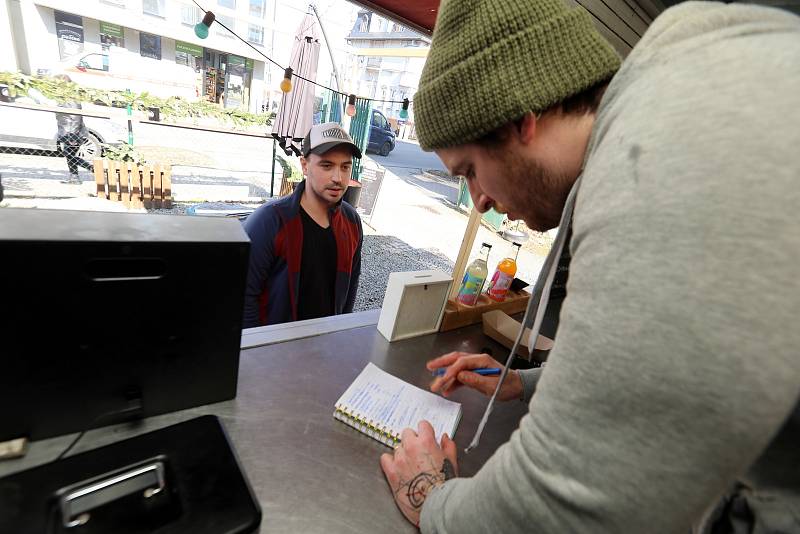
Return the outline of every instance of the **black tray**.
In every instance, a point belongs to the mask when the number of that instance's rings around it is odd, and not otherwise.
[[[88,534],[112,532],[116,534],[146,533],[252,533],[258,529],[261,519],[261,509],[218,417],[207,415],[24,471],[0,479],[0,533]]]

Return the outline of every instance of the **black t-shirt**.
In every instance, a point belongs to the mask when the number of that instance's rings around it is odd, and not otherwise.
[[[300,212],[303,228],[303,240],[299,284],[298,307],[298,320],[310,319],[334,315],[335,282],[336,278],[337,254],[336,243],[332,226],[323,229],[300,206]]]

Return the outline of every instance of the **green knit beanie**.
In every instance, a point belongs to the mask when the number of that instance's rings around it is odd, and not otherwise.
[[[610,45],[595,29],[587,12],[581,8],[568,8],[563,0],[444,0],[441,4],[429,53],[414,100],[417,136],[423,149],[430,150],[463,144],[477,139],[489,132],[530,112],[542,111],[612,76],[620,66],[620,58]]]

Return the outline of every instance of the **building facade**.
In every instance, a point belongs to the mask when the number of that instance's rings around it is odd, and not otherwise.
[[[355,78],[350,80],[350,85],[355,93],[375,100],[373,108],[379,110],[392,120],[400,120],[399,116],[402,104],[379,101],[383,100],[392,101],[412,100],[417,89],[430,44],[430,39],[370,11],[360,10],[357,15],[354,26],[346,39],[354,49],[352,59],[354,66],[347,71]],[[413,105],[410,110],[410,119],[413,120]]]
[[[160,97],[177,96],[191,100],[204,99],[228,108],[238,108],[256,112],[261,111],[268,91],[265,84],[272,78],[263,57],[225,30],[222,23],[269,56],[275,47],[273,31],[276,18],[275,0],[205,0],[205,9],[213,10],[219,23],[213,24],[206,40],[194,35],[194,25],[202,19],[203,12],[190,0],[0,0],[0,35],[7,36],[14,54],[8,54],[0,68],[20,71],[30,74],[65,73],[80,84],[107,89],[145,91]]]

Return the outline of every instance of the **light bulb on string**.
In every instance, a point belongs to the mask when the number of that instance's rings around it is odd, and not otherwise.
[[[408,117],[408,113],[409,105],[410,103],[408,98],[404,98],[402,107],[399,113],[399,117],[402,119],[407,119]]]
[[[207,11],[204,16],[202,22],[197,23],[194,27],[194,32],[196,36],[202,39],[206,39],[208,37],[209,29],[215,20],[215,16],[213,12]]]
[[[293,72],[293,69],[290,67],[285,69],[284,77],[280,84],[280,88],[283,93],[289,93],[292,89],[292,84],[291,80]]]
[[[351,93],[348,97],[348,103],[345,110],[346,115],[353,118],[356,114],[356,109],[355,105],[356,99],[356,95]]]

